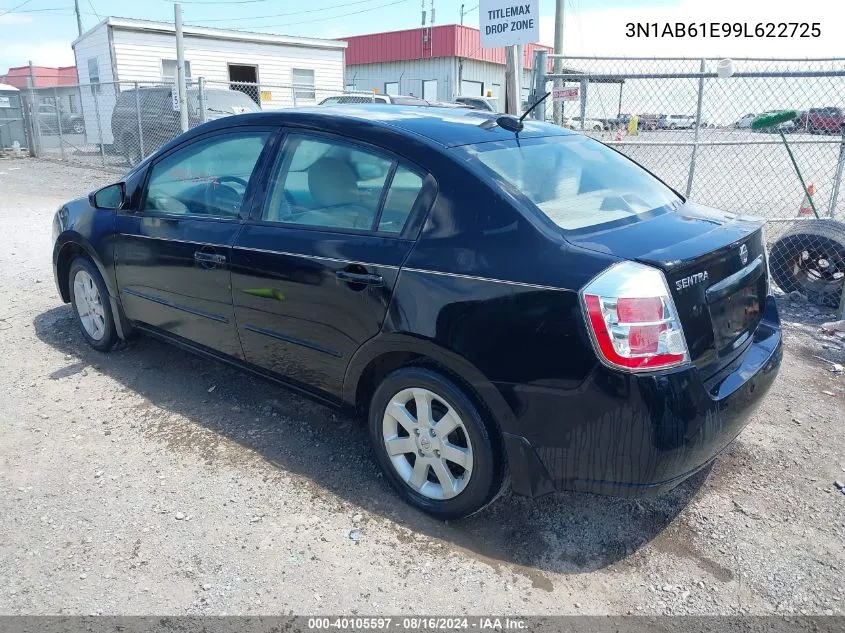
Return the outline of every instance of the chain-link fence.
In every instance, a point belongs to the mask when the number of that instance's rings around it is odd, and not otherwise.
[[[538,85],[560,89],[560,122],[597,138],[639,162],[693,201],[737,214],[758,216],[766,220],[773,277],[785,292],[798,291],[814,302],[837,306],[845,275],[845,235],[840,188],[845,160],[845,59],[803,60],[733,59],[733,75],[719,78],[716,59],[681,59],[583,58],[551,56],[559,71],[540,76]],[[751,126],[764,113],[777,123],[759,130]],[[552,118],[554,107],[545,108],[546,118]]]
[[[136,164],[182,132],[175,88],[172,82],[113,82],[55,88],[23,90],[22,95],[32,153],[36,156],[101,167],[120,172]],[[188,128],[209,120],[239,113],[314,105],[328,97],[346,93],[335,89],[308,84],[296,85],[274,85],[238,82],[209,82],[200,79],[187,82]]]
[[[693,201],[734,213],[766,218],[773,277],[784,291],[799,291],[813,301],[828,304],[836,302],[845,277],[845,239],[837,222],[843,219],[840,189],[845,159],[845,59],[808,60],[734,59],[734,75],[720,79],[716,59],[563,58],[552,60],[562,66],[559,74],[548,74],[542,63],[537,86],[565,88],[560,122],[595,137],[629,155]],[[179,134],[181,130],[173,83],[118,82],[22,91],[32,149],[36,155],[124,171]],[[188,127],[229,114],[314,105],[342,91],[309,83],[282,85],[234,82],[207,82],[200,79],[187,84]],[[754,130],[751,123],[763,113],[795,112],[768,129]],[[547,107],[545,117],[551,120],[553,108]]]

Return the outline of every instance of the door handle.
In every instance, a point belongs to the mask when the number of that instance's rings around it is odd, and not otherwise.
[[[194,257],[195,261],[206,263],[212,263],[217,265],[221,265],[226,263],[226,256],[224,255],[199,251],[194,252]]]
[[[337,278],[342,281],[353,284],[358,284],[380,286],[384,283],[383,277],[375,274],[350,272],[346,270],[340,270],[335,273]]]

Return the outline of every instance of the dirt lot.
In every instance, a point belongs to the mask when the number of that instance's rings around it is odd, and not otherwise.
[[[845,377],[816,356],[845,364],[845,342],[820,333],[818,325],[834,314],[783,301],[786,341],[785,364],[774,389],[741,436],[710,470],[655,500],[627,501],[580,494],[560,494],[533,501],[506,495],[492,507],[467,521],[439,524],[402,504],[379,476],[361,425],[261,381],[143,338],[105,356],[87,348],[67,306],[61,304],[52,280],[50,221],[59,203],[109,180],[108,174],[44,162],[0,160],[0,507],[0,613],[55,614],[459,613],[845,614],[845,497],[833,483],[845,480]]]

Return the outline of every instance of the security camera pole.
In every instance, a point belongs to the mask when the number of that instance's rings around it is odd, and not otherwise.
[[[186,85],[184,50],[182,24],[182,9],[181,4],[177,3],[174,5],[175,17],[176,47],[177,57],[177,81],[178,101],[180,117],[180,123],[181,131],[184,132],[188,130],[188,113],[187,108]]]

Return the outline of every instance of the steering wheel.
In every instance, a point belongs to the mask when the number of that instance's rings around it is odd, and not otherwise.
[[[248,186],[248,182],[240,177],[227,175],[221,176],[207,182],[204,194],[204,206],[210,213],[215,215],[220,212],[222,212],[227,215],[237,215],[243,200],[244,195]],[[234,183],[243,187],[243,191],[239,193],[235,188],[224,184],[222,184],[228,182]]]

